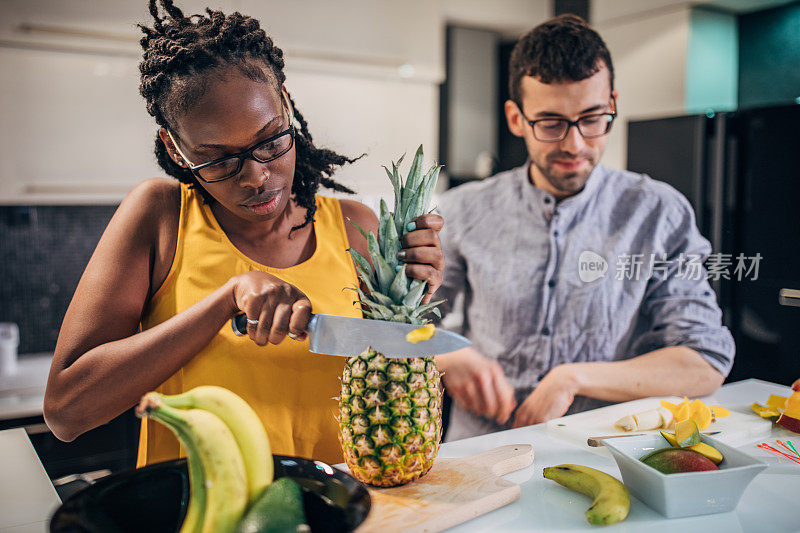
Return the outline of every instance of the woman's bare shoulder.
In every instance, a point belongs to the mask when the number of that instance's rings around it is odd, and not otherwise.
[[[357,201],[343,199],[339,200],[343,217],[345,222],[345,229],[347,236],[349,245],[364,256],[369,257],[366,240],[350,221],[354,222],[364,230],[373,233],[377,236],[378,232],[378,219],[374,212],[367,206]]]
[[[345,220],[350,219],[367,231],[372,230],[377,232],[378,224],[378,219],[376,215],[370,208],[358,201],[345,199],[339,199],[342,213]]]

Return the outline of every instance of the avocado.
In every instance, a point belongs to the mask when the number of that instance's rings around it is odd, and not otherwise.
[[[299,484],[290,478],[284,477],[276,480],[265,488],[253,501],[237,526],[236,533],[293,533],[310,531],[304,513],[302,489]]]

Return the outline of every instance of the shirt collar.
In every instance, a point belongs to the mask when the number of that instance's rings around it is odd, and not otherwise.
[[[557,203],[553,195],[536,186],[531,182],[529,171],[531,163],[529,158],[525,163],[515,169],[522,190],[521,195],[524,201],[534,209],[541,210],[549,215],[555,209],[562,213],[579,211],[595,193],[600,184],[604,181],[603,175],[607,172],[601,163],[593,169],[583,189],[578,193]]]

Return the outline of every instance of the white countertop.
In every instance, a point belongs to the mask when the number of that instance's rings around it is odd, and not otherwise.
[[[599,528],[588,524],[584,513],[591,503],[589,498],[564,488],[542,477],[543,468],[565,463],[581,464],[601,470],[621,479],[616,463],[607,451],[600,452],[553,437],[543,424],[443,444],[439,455],[445,457],[468,456],[503,445],[525,443],[533,444],[534,462],[532,466],[503,477],[521,485],[521,497],[518,501],[449,530],[455,532],[502,531],[591,531]],[[680,533],[748,532],[753,531],[773,533],[800,531],[800,519],[796,508],[800,499],[800,467],[755,448],[755,442],[738,448],[771,465],[748,486],[736,510],[727,513],[676,519],[667,519],[632,496],[631,509],[627,520],[608,527],[617,532]],[[754,402],[765,404],[770,394],[790,395],[790,388],[756,380],[747,380],[723,386],[713,395],[720,405],[737,410],[747,409]],[[774,439],[800,441],[800,435],[775,427],[770,436],[757,440],[761,442]]]
[[[48,531],[49,517],[61,502],[42,465],[26,433],[22,428],[0,431],[0,533],[40,533]]]
[[[584,513],[590,503],[587,497],[568,490],[542,477],[543,467],[566,463],[575,463],[599,469],[619,478],[619,470],[608,452],[589,449],[554,437],[542,424],[443,444],[440,451],[440,457],[460,457],[473,455],[502,445],[528,443],[534,446],[534,462],[532,466],[509,474],[505,478],[521,485],[521,500],[449,530],[456,532],[495,531],[589,531],[598,528],[587,523]],[[750,443],[739,448],[771,465],[747,487],[736,510],[728,513],[668,520],[632,496],[630,514],[626,520],[610,527],[619,532],[709,533],[718,532],[732,533],[753,531],[775,533],[800,531],[797,504],[800,499],[800,466],[767,454]],[[0,431],[0,532],[46,531],[47,520],[60,502],[23,429]],[[746,409],[753,402],[765,403],[770,394],[789,395],[789,388],[757,380],[748,380],[724,386],[713,395],[720,405],[733,409]],[[800,438],[795,434],[775,427],[768,440]]]
[[[0,374],[0,420],[5,420],[42,415],[45,389],[53,356],[52,352],[51,353],[25,354],[19,357],[17,371],[13,374]]]

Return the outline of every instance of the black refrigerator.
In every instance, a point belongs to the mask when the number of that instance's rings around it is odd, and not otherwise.
[[[722,276],[711,282],[723,312],[723,320],[733,333],[737,348],[734,367],[727,381],[756,378],[787,384],[800,377],[800,308],[795,297],[800,289],[800,105],[792,105],[628,122],[628,169],[671,184],[688,198],[694,208],[699,229],[712,245],[712,253],[729,254],[733,263],[741,254],[750,269],[746,276],[734,275],[733,268],[729,268],[730,280]]]

